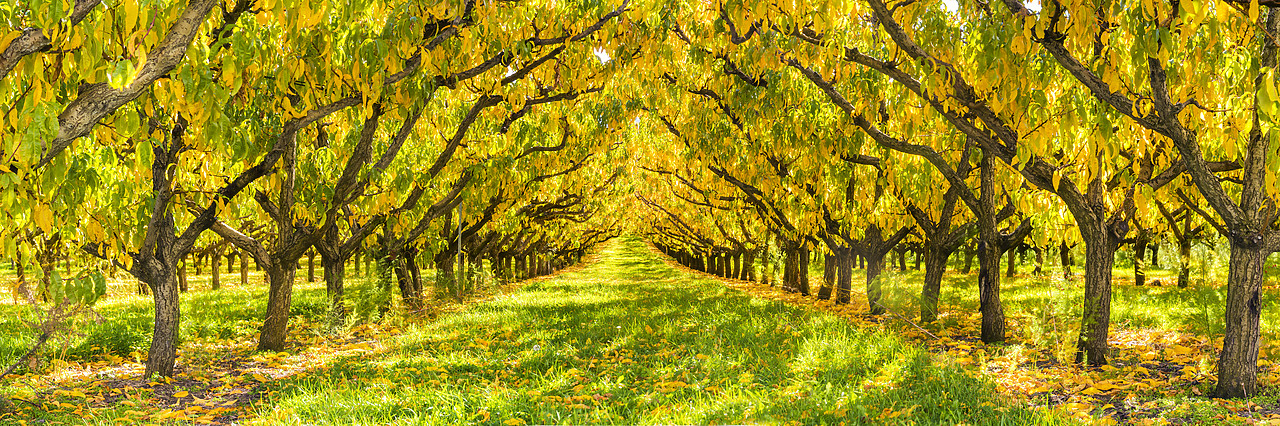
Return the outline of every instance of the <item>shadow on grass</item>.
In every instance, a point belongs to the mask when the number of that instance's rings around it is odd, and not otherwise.
[[[265,402],[259,423],[271,424],[301,421],[316,424],[500,424],[504,422],[542,424],[656,423],[707,424],[796,421],[803,424],[894,423],[957,424],[1058,423],[1047,414],[1012,406],[997,397],[993,387],[956,368],[940,365],[927,353],[890,334],[859,329],[834,316],[749,297],[714,281],[682,273],[661,262],[638,240],[611,242],[597,264],[543,281],[406,333],[390,353],[345,359],[319,372],[283,382]]]

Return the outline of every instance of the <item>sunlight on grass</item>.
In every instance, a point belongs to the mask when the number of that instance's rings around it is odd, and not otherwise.
[[[921,422],[994,424],[1063,423],[1054,413],[1015,406],[997,396],[993,386],[956,368],[936,363],[928,353],[887,333],[859,329],[836,316],[750,297],[708,279],[687,275],[663,264],[638,240],[609,244],[597,264],[528,285],[517,291],[416,327],[401,335],[390,352],[349,358],[316,373],[280,381],[261,405],[260,417],[251,424],[341,424],[702,424],[753,423],[840,424]]]

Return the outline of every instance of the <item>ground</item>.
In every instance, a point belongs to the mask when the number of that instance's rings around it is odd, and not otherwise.
[[[965,274],[949,275],[942,321],[916,325],[909,296],[918,273],[894,273],[887,287],[893,312],[882,317],[866,317],[865,298],[843,307],[758,284],[718,279],[677,266],[637,239],[609,242],[581,265],[551,276],[486,290],[475,300],[438,305],[432,312],[410,320],[377,317],[356,306],[363,323],[339,329],[324,327],[323,285],[300,283],[288,351],[275,353],[253,352],[256,322],[262,306],[261,285],[184,295],[183,343],[178,375],[170,380],[140,380],[139,345],[144,348],[148,316],[146,298],[121,298],[103,306],[105,330],[89,327],[86,336],[62,343],[54,364],[12,379],[0,394],[14,396],[15,410],[0,418],[3,424],[599,424],[603,423],[678,424],[913,424],[1235,423],[1262,422],[1278,409],[1273,394],[1234,403],[1197,396],[1210,388],[1213,345],[1171,301],[1159,302],[1171,312],[1140,314],[1138,309],[1118,309],[1113,341],[1118,350],[1113,366],[1087,370],[1060,361],[1072,306],[1068,282],[1051,279],[1012,281],[1006,292],[1012,324],[1008,344],[987,346],[975,341],[977,317],[969,314]],[[1120,286],[1116,305],[1131,305],[1145,297],[1185,301],[1193,290]],[[353,279],[352,298],[377,298],[373,284]]]

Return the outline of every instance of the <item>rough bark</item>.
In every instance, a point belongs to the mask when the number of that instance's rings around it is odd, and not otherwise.
[[[1118,242],[1108,238],[1105,228],[1094,233],[1082,228],[1082,236],[1085,240],[1084,308],[1082,316],[1081,332],[1077,343],[1076,362],[1092,365],[1106,365],[1109,352],[1107,340],[1109,332],[1112,270],[1114,263],[1114,255]]]
[[[789,292],[799,292],[799,254],[798,247],[793,247],[791,243],[783,246],[784,259],[782,285],[783,290]]]
[[[344,297],[345,289],[344,281],[345,269],[345,263],[339,259],[326,256],[321,252],[321,264],[324,271],[324,278],[326,285],[326,290],[329,300],[329,310],[333,325],[343,324],[346,320],[347,310]]]
[[[1217,396],[1226,398],[1249,397],[1257,395],[1257,363],[1260,335],[1260,314],[1261,310],[1260,291],[1265,280],[1264,267],[1268,254],[1266,249],[1252,241],[1232,240],[1225,315],[1224,338],[1222,352],[1217,364],[1219,379],[1215,392]]]
[[[177,340],[180,322],[180,311],[178,286],[174,279],[174,275],[171,269],[166,272],[163,267],[149,281],[155,309],[151,345],[149,349],[144,377],[149,378],[155,375],[169,377],[173,375],[176,359]]]
[[[1017,265],[1018,261],[1016,257],[1016,250],[1010,248],[1007,252],[1006,261],[1007,259],[1005,277],[1010,278],[1014,277],[1017,272]]]
[[[1183,239],[1178,241],[1179,257],[1179,271],[1177,281],[1177,286],[1180,288],[1187,288],[1190,282],[1190,254],[1192,246],[1190,239]]]
[[[854,263],[852,248],[845,247],[837,252],[837,266],[836,303],[841,304],[848,304],[851,300],[852,267]]]
[[[925,254],[925,274],[921,292],[920,311],[921,323],[930,323],[937,320],[939,305],[938,306],[942,278],[945,271],[947,259],[950,253],[943,253],[939,251],[931,250]]]
[[[248,262],[247,253],[243,250],[239,250],[240,266],[240,283],[242,287],[248,287]]]
[[[292,262],[284,262],[278,265],[269,265],[267,273],[269,284],[268,301],[263,325],[260,332],[258,351],[281,351],[285,349],[285,341],[288,329],[288,322],[291,312],[292,287],[298,265],[296,259]]]
[[[308,261],[307,262],[308,278],[307,282],[312,283],[316,281],[315,272],[315,260],[316,254],[313,250],[307,254]]]
[[[998,243],[990,243],[985,240],[978,242],[977,254],[979,261],[978,283],[979,291],[979,310],[982,317],[981,338],[984,343],[1002,342],[1005,338],[1005,318],[1003,314],[1003,308],[1000,297],[1000,289],[999,266],[1001,254],[1001,250]]]
[[[187,268],[184,260],[179,263],[177,275],[178,275],[179,289],[180,292],[187,292],[188,290],[187,274],[186,272]]]
[[[963,274],[967,274],[971,273],[972,269],[973,260],[975,256],[975,250],[976,242],[964,245],[964,265],[961,271]]]
[[[1063,277],[1065,280],[1069,280],[1073,277],[1072,267],[1074,263],[1071,256],[1070,247],[1064,242],[1059,245],[1059,252],[1060,262],[1062,269]]]
[[[833,253],[828,254],[824,252],[824,262],[823,267],[824,271],[822,284],[816,297],[820,300],[827,300],[831,298],[832,289],[836,284],[836,255]]]
[[[1146,277],[1145,262],[1148,239],[1141,237],[1134,240],[1133,247],[1134,281],[1136,286],[1144,286]]]
[[[810,251],[807,247],[803,246],[799,248],[799,260],[797,282],[798,286],[797,289],[802,295],[807,296],[811,294],[810,290],[809,267],[811,258]]]
[[[211,254],[211,290],[220,290],[220,263],[222,258],[221,249],[217,249]]]
[[[885,309],[880,303],[882,299],[882,287],[878,278],[883,268],[885,254],[870,253],[866,255],[866,266],[865,270],[866,284],[866,293],[868,298],[869,312],[872,315],[881,315],[885,313]]]

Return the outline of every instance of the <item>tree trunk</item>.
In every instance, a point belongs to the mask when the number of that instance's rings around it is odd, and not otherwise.
[[[214,252],[211,256],[211,290],[220,290],[220,264],[222,257],[220,250]]]
[[[999,268],[1002,255],[1000,247],[987,241],[979,241],[977,248],[979,262],[978,283],[980,304],[979,309],[982,317],[981,338],[984,343],[1002,342],[1005,338],[1005,321],[1002,304],[1000,297],[1000,283]]]
[[[179,286],[180,292],[188,292],[188,286],[186,270],[186,261],[185,259],[179,262],[178,272]]]
[[[801,246],[799,249],[799,259],[800,263],[798,267],[798,291],[803,295],[810,296],[809,267],[811,258],[810,255],[810,251],[807,247]]]
[[[1178,241],[1179,257],[1179,271],[1177,284],[1179,288],[1186,288],[1190,282],[1189,272],[1190,260],[1190,255],[1192,243],[1190,238],[1185,238]]]
[[[288,328],[288,322],[291,312],[291,305],[292,287],[298,265],[296,260],[289,262],[282,262],[279,266],[273,265],[268,272],[269,290],[266,314],[261,331],[258,350],[267,351],[280,351],[284,349]]]
[[[762,283],[771,287],[774,285],[776,279],[771,261],[770,243],[771,237],[770,233],[766,233],[764,243],[760,249],[760,253],[762,265],[761,272],[761,279]]]
[[[755,266],[756,254],[756,250],[749,250],[743,254],[743,269],[742,280],[756,282]]]
[[[837,287],[836,303],[841,304],[846,304],[850,303],[851,297],[851,289],[852,269],[854,262],[852,247],[842,247],[837,252],[836,289]]]
[[[417,261],[419,249],[414,248],[406,251],[410,253],[405,256],[405,267],[409,273],[410,282],[409,283],[412,287],[412,292],[415,296],[418,303],[414,308],[416,310],[422,308],[422,303],[425,299],[424,291],[421,278],[421,271]]]
[[[312,283],[316,281],[315,272],[315,262],[316,253],[312,250],[308,255],[308,282]]]
[[[937,249],[926,250],[925,259],[925,272],[920,301],[920,318],[922,323],[930,323],[937,320],[939,296],[942,279],[946,269],[946,262],[950,253],[945,253]]]
[[[884,262],[884,254],[876,253],[870,253],[870,255],[864,254],[866,261],[865,276],[869,311],[871,315],[880,315],[884,314],[885,310],[881,305],[882,292],[881,288],[881,284],[878,278],[883,268]]]
[[[1133,250],[1134,278],[1135,286],[1145,286],[1145,281],[1146,273],[1144,265],[1146,255],[1147,239],[1145,238],[1137,238],[1133,245]]]
[[[971,273],[973,260],[975,256],[975,243],[965,244],[964,255],[965,259],[963,268],[961,272],[964,274],[968,274]]]
[[[799,283],[799,256],[798,249],[787,244],[783,246],[784,254],[783,290],[789,292],[797,292]]]
[[[1268,254],[1257,242],[1247,246],[1232,238],[1231,247],[1230,268],[1228,273],[1223,345],[1218,362],[1218,383],[1214,395],[1221,398],[1241,398],[1256,396],[1257,365],[1260,331],[1259,325],[1261,309],[1260,290],[1265,280],[1264,267]]]
[[[246,251],[242,250],[239,251],[240,257],[240,267],[241,287],[248,287],[248,255]]]
[[[1016,250],[1010,248],[1007,252],[1007,264],[1006,277],[1011,278],[1015,276],[1017,272],[1017,267]]]
[[[347,311],[345,304],[344,295],[345,291],[344,286],[345,263],[339,259],[321,255],[321,264],[324,271],[324,278],[326,285],[326,292],[329,298],[329,308],[331,323],[334,327],[345,323]]]
[[[905,257],[906,249],[904,248],[900,248],[895,250],[897,252],[899,271],[906,271],[907,269]]]
[[[1157,240],[1151,242],[1149,246],[1150,256],[1150,261],[1149,263],[1152,268],[1160,268],[1158,257],[1158,252],[1161,244],[1159,239],[1155,239]]]
[[[1085,239],[1085,261],[1084,306],[1080,335],[1077,344],[1076,362],[1097,366],[1107,364],[1110,313],[1112,268],[1114,264],[1115,245],[1110,242],[1106,233],[1108,229],[1104,228],[1099,231],[1091,232],[1082,230],[1081,234]],[[1095,233],[1101,235],[1087,235]]]
[[[823,281],[817,296],[818,300],[827,300],[831,298],[832,289],[836,283],[836,256],[833,249],[833,254],[824,254],[824,263],[823,268],[824,270]]]
[[[144,378],[148,379],[156,375],[167,377],[172,377],[176,360],[176,344],[178,335],[180,318],[180,311],[178,287],[171,269],[151,271],[154,283],[149,283],[154,302],[155,310],[153,326],[153,333],[144,374]]]
[[[912,269],[918,271],[921,269],[921,266],[924,249],[923,248],[919,248],[912,251],[914,255],[914,264]]]
[[[1063,278],[1066,280],[1070,280],[1073,276],[1072,269],[1073,262],[1071,258],[1070,247],[1064,242],[1059,245],[1060,262],[1062,267]]]

